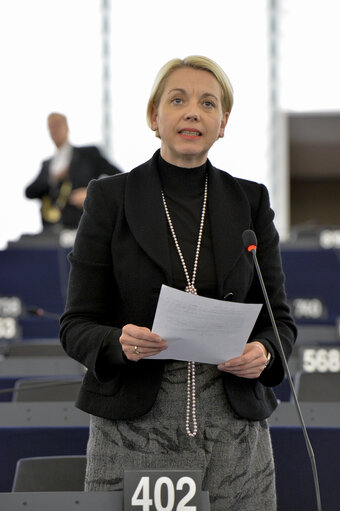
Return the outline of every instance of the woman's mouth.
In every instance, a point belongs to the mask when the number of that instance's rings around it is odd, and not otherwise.
[[[192,137],[198,137],[202,135],[200,131],[196,130],[180,130],[179,133],[181,135]]]

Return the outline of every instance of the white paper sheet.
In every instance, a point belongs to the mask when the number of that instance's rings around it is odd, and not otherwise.
[[[168,342],[168,348],[159,354],[148,358],[163,359],[170,359],[217,364],[240,355],[243,351],[244,347],[254,325],[262,306],[261,304],[248,304],[223,301],[191,294],[166,286],[162,285],[154,320],[152,330]]]

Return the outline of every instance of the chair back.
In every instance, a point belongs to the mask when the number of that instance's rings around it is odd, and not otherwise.
[[[299,401],[314,402],[340,402],[340,373],[308,373],[302,372],[296,374],[294,379],[296,392]]]
[[[75,402],[77,396],[80,388],[81,383],[79,378],[54,378],[30,378],[28,379],[20,379],[16,381],[12,401],[17,402],[35,402],[39,401],[48,402],[54,401]]]
[[[38,492],[61,491],[83,491],[84,487],[86,464],[86,456],[50,456],[46,457],[41,457],[23,458],[18,460],[13,483],[12,492]]]

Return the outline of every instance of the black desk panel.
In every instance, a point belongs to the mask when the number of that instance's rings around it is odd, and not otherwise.
[[[10,248],[0,252],[0,267],[1,271],[0,290],[0,296],[16,296],[21,299],[24,307],[37,307],[59,315],[63,312],[65,303],[69,268],[67,257],[69,250],[60,247],[42,248]],[[59,325],[56,319],[29,316],[24,310],[19,322],[22,332],[22,338],[44,338],[58,337]]]
[[[37,456],[66,455],[85,455],[88,436],[88,427],[28,427],[17,428],[0,428],[0,492],[10,492],[12,487],[16,463],[19,458]],[[279,507],[278,511],[316,511],[316,504],[312,473],[309,459],[301,429],[297,427],[274,426],[270,428],[276,465],[276,477]],[[339,511],[340,495],[340,486],[338,482],[338,469],[340,457],[340,427],[309,427],[308,431],[315,454],[318,470],[323,507],[323,511]]]
[[[0,252],[0,265],[2,277],[0,283],[0,296],[18,296],[26,307],[35,306],[59,315],[63,312],[66,298],[69,267],[67,255],[71,250],[57,246],[38,246],[32,247],[27,246],[21,247],[12,246],[6,250]],[[292,305],[295,299],[319,299],[323,305],[323,312],[319,318],[294,316],[299,325],[336,325],[340,314],[340,301],[338,297],[338,291],[340,287],[340,250],[282,244],[281,249],[283,266],[286,277],[286,286],[288,299]],[[19,323],[22,328],[22,337],[27,338],[44,338],[58,337],[59,327],[58,321],[44,317],[33,317],[26,314],[21,317]]]
[[[79,455],[85,455],[88,436],[88,426],[71,426],[55,427],[37,426],[31,427],[28,423],[27,426],[17,427],[0,427],[0,492],[11,492],[17,461],[21,458],[40,456]]]
[[[35,248],[24,248],[18,249],[12,248],[0,252],[0,266],[2,275],[0,285],[0,295],[14,295],[20,297],[26,306],[37,306],[57,313],[62,311],[65,303],[67,281],[69,271],[67,257],[68,251],[62,248],[47,248],[43,249]]]
[[[308,318],[308,309],[306,316],[295,317],[298,324],[323,325],[336,325],[337,321],[340,316],[340,302],[339,298],[340,280],[340,250],[316,248],[305,248],[282,245],[281,250],[283,267],[286,277],[286,288],[288,300],[292,303],[297,299],[319,299],[325,307],[320,317],[313,318],[313,311]]]

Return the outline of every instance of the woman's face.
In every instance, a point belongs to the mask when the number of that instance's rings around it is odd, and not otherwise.
[[[158,107],[153,108],[151,119],[151,127],[154,131],[158,130],[161,140],[161,155],[169,163],[180,166],[190,168],[202,165],[206,160],[209,149],[217,139],[224,136],[224,132],[228,117],[228,112],[223,112],[221,96],[222,92],[219,84],[214,75],[207,71],[199,70],[188,67],[184,67],[175,70],[168,76]]]

